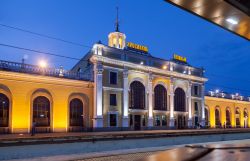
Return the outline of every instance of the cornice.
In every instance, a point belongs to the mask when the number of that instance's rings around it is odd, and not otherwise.
[[[94,55],[91,57],[91,61],[94,62],[99,61],[101,62],[110,64],[118,66],[127,67],[139,70],[146,72],[151,72],[154,74],[156,73],[171,77],[175,77],[182,78],[182,79],[196,81],[205,82],[209,79],[203,77],[199,77],[191,75],[188,75],[171,71],[167,71],[162,69],[160,69],[153,67],[137,64],[132,63],[130,62],[118,60],[113,59],[105,57],[98,55]]]
[[[39,83],[43,83],[59,85],[75,86],[84,87],[93,87],[93,82],[87,81],[77,80],[62,78],[53,77],[41,75],[36,75],[23,73],[4,71],[0,71],[0,79],[4,80],[17,81],[21,81]]]
[[[205,96],[205,101],[211,101],[209,100],[214,101],[225,102],[234,103],[245,104],[249,104],[250,106],[250,102],[246,101],[236,100],[223,98],[215,97]]]

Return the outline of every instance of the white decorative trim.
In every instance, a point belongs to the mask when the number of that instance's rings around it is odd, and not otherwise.
[[[135,81],[139,81],[140,82],[144,85],[145,89],[145,91],[147,91],[146,88],[147,90],[147,85],[144,79],[139,77],[134,77],[136,78],[132,78],[129,82],[128,84],[129,88],[132,82],[133,83]]]
[[[109,87],[103,86],[103,90],[108,91],[123,91],[123,88],[121,88]]]
[[[153,89],[154,90],[157,85],[161,85],[165,87],[166,91],[168,91],[168,87],[167,84],[162,81],[158,81],[154,84]]]
[[[163,114],[164,113],[165,114],[169,114],[170,112],[171,111],[161,110],[153,110],[153,113],[159,113]]]
[[[132,113],[138,112],[139,113],[147,113],[148,111],[149,110],[136,109],[129,109],[129,112]]]
[[[123,71],[123,68],[111,67],[112,66],[103,65],[103,68],[109,70],[119,71]]]
[[[194,100],[202,100],[202,98],[200,97],[192,96],[191,98]]]
[[[91,61],[100,61],[102,62],[111,64],[119,66],[123,66],[136,69],[143,71],[156,73],[160,74],[164,74],[166,76],[170,76],[182,78],[188,80],[196,81],[205,82],[208,80],[207,78],[190,75],[185,74],[172,71],[169,71],[153,67],[142,65],[137,64],[125,61],[118,60],[112,59],[98,55],[94,55],[91,57]]]

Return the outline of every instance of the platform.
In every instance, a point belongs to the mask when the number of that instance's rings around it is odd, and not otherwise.
[[[250,129],[239,128],[237,129],[199,129],[177,130],[157,130],[135,131],[122,131],[106,132],[102,132],[68,133],[40,133],[33,136],[29,134],[6,134],[0,135],[0,146],[6,146],[32,144],[48,144],[58,143],[63,142],[61,143],[80,142],[92,142],[110,140],[138,139],[154,138],[171,137],[189,136],[202,135],[222,134],[245,133],[250,133]]]

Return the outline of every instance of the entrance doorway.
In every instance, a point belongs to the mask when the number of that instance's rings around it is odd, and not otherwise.
[[[140,130],[141,128],[141,115],[134,115],[134,130]]]
[[[178,114],[177,118],[176,122],[177,120],[176,127],[179,129],[184,129],[186,126],[186,122],[185,118],[186,120],[185,116],[179,115]]]

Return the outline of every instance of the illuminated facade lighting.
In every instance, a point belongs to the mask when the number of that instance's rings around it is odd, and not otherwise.
[[[46,68],[47,66],[47,62],[44,60],[40,60],[39,62],[39,66],[42,68]]]
[[[234,25],[237,25],[238,23],[238,21],[232,18],[228,18],[227,20],[226,18],[226,21]]]

